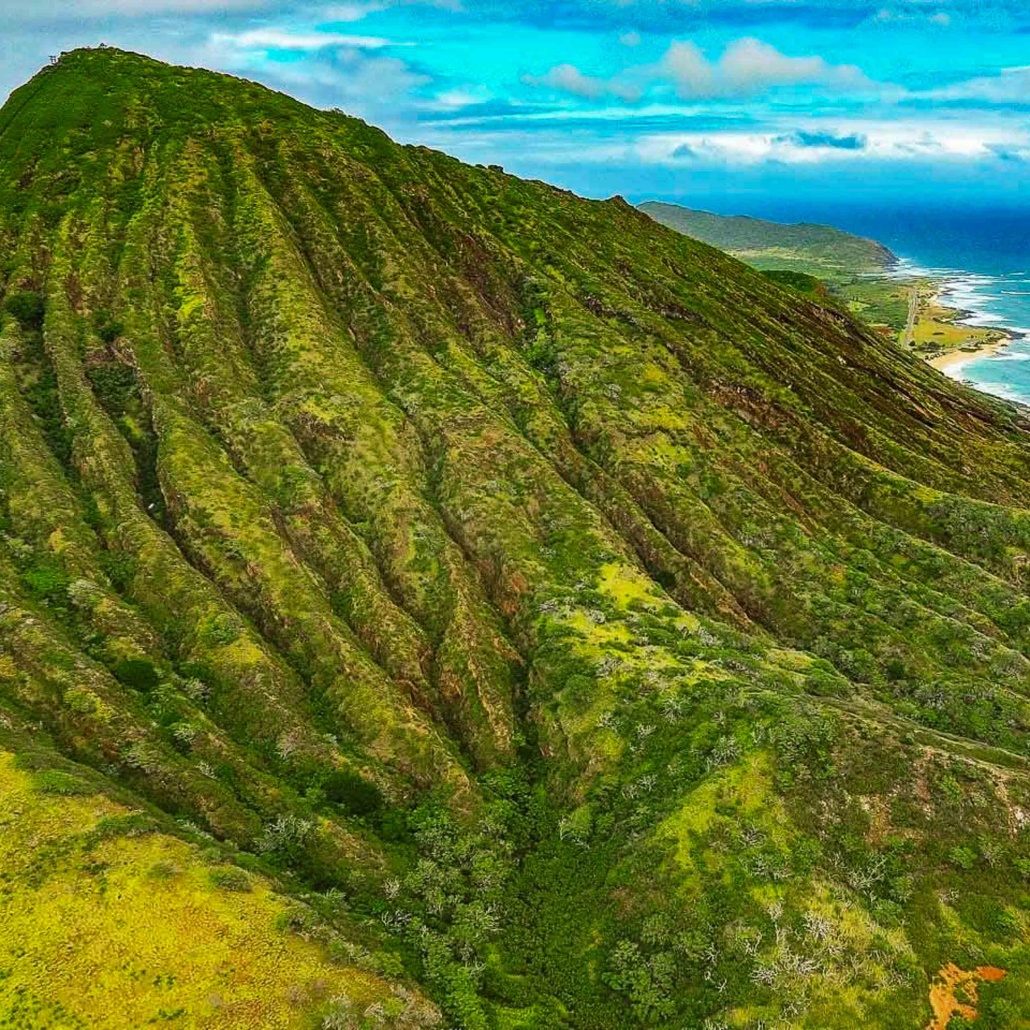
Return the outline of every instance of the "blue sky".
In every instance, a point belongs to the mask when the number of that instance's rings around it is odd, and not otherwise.
[[[763,198],[960,202],[1030,203],[1030,2],[1023,0],[442,0],[310,0],[288,3],[241,0],[0,0],[0,94],[5,95],[56,51],[103,41],[168,60],[242,74],[322,107],[336,106],[379,125],[399,140],[436,146],[466,160],[501,164],[512,172],[561,184],[585,195],[678,198],[717,209],[759,212]]]

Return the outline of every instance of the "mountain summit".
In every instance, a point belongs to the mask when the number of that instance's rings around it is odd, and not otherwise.
[[[103,48],[67,53],[12,95],[0,114],[0,287],[0,1014],[15,1026],[340,1027],[451,1025],[472,1030],[627,1027],[945,1028],[953,1015],[1012,1030],[1030,1019],[1030,604],[1030,440],[1022,410],[957,385],[852,320],[615,200],[598,202],[391,140],[357,119],[309,108],[252,83]]]

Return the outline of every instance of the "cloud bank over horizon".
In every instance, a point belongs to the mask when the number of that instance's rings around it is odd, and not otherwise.
[[[928,187],[945,194],[1016,199],[1030,167],[1030,11],[1021,0],[563,0],[521,0],[300,0],[81,0],[73,7],[60,0],[38,0],[33,5],[0,0],[0,14],[9,28],[0,42],[0,95],[26,80],[54,52],[103,41],[167,60],[244,75],[321,107],[337,107],[377,124],[402,141],[436,146],[467,160],[494,163],[598,197],[617,191],[632,198],[819,191],[860,194],[925,195]]]

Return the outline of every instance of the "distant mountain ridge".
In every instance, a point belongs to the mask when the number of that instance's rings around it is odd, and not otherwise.
[[[835,279],[868,273],[881,272],[895,263],[898,259],[888,248],[876,241],[852,234],[828,225],[809,223],[781,223],[744,216],[725,216],[662,202],[643,202],[639,208],[660,223],[725,251],[759,269],[798,271]]]

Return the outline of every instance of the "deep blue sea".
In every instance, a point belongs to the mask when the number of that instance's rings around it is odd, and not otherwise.
[[[1002,207],[968,203],[944,205],[926,201],[907,204],[835,203],[762,197],[694,198],[682,202],[726,214],[743,214],[786,222],[805,221],[825,223],[880,241],[896,253],[902,261],[899,271],[943,279],[947,284],[942,300],[948,305],[970,311],[969,323],[1009,329],[1026,336],[988,357],[976,357],[949,368],[949,374],[973,383],[981,390],[1030,404],[1030,183],[1026,203]]]

